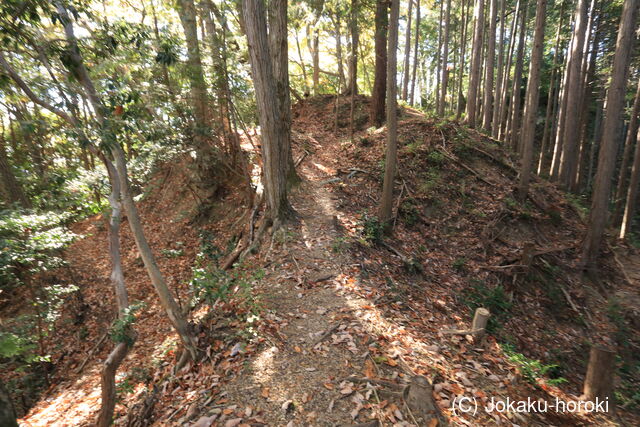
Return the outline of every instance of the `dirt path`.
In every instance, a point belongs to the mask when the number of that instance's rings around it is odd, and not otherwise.
[[[253,358],[240,375],[226,387],[229,403],[259,411],[263,420],[270,426],[333,425],[348,425],[371,421],[372,411],[361,408],[366,402],[363,398],[362,384],[355,384],[347,380],[349,376],[363,377],[363,368],[369,359],[367,345],[374,340],[373,335],[379,326],[362,319],[360,308],[367,305],[367,301],[348,291],[349,285],[359,280],[348,275],[354,261],[348,254],[337,251],[335,246],[341,234],[335,201],[322,182],[330,178],[331,169],[314,158],[304,163],[300,171],[305,182],[293,193],[292,204],[299,216],[299,223],[290,225],[285,233],[282,251],[268,258],[273,263],[258,292],[264,293],[263,302],[271,317],[282,325],[278,336]]]

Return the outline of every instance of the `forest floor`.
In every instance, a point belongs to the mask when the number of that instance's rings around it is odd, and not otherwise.
[[[400,158],[394,237],[382,239],[375,215],[383,167],[385,129],[366,128],[366,98],[358,98],[357,125],[353,143],[346,135],[342,118],[334,135],[333,96],[307,99],[294,108],[294,136],[296,156],[305,156],[297,169],[302,180],[289,197],[296,217],[263,241],[260,251],[236,268],[229,295],[212,305],[209,316],[198,310],[200,345],[207,351],[205,360],[172,376],[176,338],[156,302],[128,230],[123,226],[123,250],[127,283],[133,301],[145,301],[135,325],[140,337],[121,369],[116,425],[152,420],[153,425],[237,426],[256,425],[282,426],[387,425],[437,425],[407,404],[402,393],[415,375],[424,375],[433,384],[438,422],[456,425],[638,425],[640,419],[629,402],[614,417],[549,410],[545,413],[486,413],[482,408],[492,400],[576,400],[580,394],[589,342],[625,339],[632,353],[638,344],[637,311],[640,257],[634,248],[619,246],[607,252],[601,278],[586,280],[575,266],[576,250],[584,228],[579,207],[542,179],[534,181],[531,200],[524,205],[513,200],[513,160],[492,142],[458,126],[431,121],[412,109],[403,109],[400,121]],[[99,405],[99,368],[111,346],[100,340],[113,314],[105,231],[96,216],[72,227],[83,236],[66,253],[75,280],[82,288],[84,315],[79,324],[57,335],[56,371],[50,388],[22,420],[25,425],[91,425]],[[217,221],[202,227],[191,222],[189,193],[173,167],[157,175],[140,209],[162,269],[184,307],[190,296],[188,284],[204,242],[212,236],[218,248],[235,241],[239,218],[247,209],[235,194],[226,194],[212,215]],[[470,336],[445,334],[443,329],[466,329],[476,306],[487,306],[492,312],[491,334],[479,341]],[[469,397],[480,405],[476,414],[452,411],[452,403],[461,397]],[[636,389],[635,377],[624,378],[618,387]],[[348,117],[348,102],[342,100],[338,117]],[[80,372],[75,372],[85,359],[89,360]]]

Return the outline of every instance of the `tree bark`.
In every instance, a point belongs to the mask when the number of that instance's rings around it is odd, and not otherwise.
[[[497,0],[490,0],[489,25],[487,36],[487,49],[485,69],[485,85],[483,105],[483,122],[482,126],[487,132],[491,131],[494,103],[493,97],[494,89],[494,71],[495,53],[496,31],[497,9]]]
[[[469,21],[468,16],[468,10],[470,6],[471,0],[463,0],[462,9],[462,33],[460,51],[460,63],[458,77],[458,88],[456,108],[456,120],[459,120],[463,111],[467,108],[464,104],[463,87],[463,80],[465,65],[466,44],[468,24]]]
[[[111,209],[108,232],[109,238],[109,252],[112,265],[111,282],[115,292],[118,317],[123,320],[129,306],[128,297],[122,266],[120,247],[120,228],[122,207],[120,200],[121,195],[119,182],[115,168],[111,162],[105,158],[105,164],[107,168],[112,189],[109,199]],[[135,335],[129,326],[126,341],[118,342],[103,364],[101,375],[101,406],[97,422],[98,427],[107,427],[111,425],[116,402],[116,392],[115,375],[118,368],[127,355],[135,339]]]
[[[276,93],[280,114],[279,118],[283,136],[283,146],[281,147],[286,163],[284,166],[287,179],[289,183],[300,181],[296,172],[291,147],[291,107],[288,59],[287,0],[270,0],[268,5],[269,21],[269,46],[272,62]]]
[[[516,38],[517,40],[516,33],[518,17],[522,14],[522,5],[521,0],[517,0],[516,6],[511,23],[510,38],[509,36],[510,42],[507,52],[506,63],[503,71],[502,88],[502,92],[500,96],[498,119],[498,139],[505,140],[505,133],[506,119],[508,112],[507,103],[509,98],[510,78],[510,72],[513,59],[513,54],[515,50]]]
[[[268,213],[268,217],[274,222],[285,219],[290,212],[290,208],[287,197],[286,172],[287,165],[286,136],[281,121],[280,105],[277,101],[277,90],[273,73],[272,58],[267,39],[267,27],[263,0],[243,0],[243,11],[247,37],[260,126],[261,130],[264,184]]]
[[[540,71],[544,46],[544,37],[547,0],[537,0],[534,39],[528,78],[523,123],[521,147],[523,147],[522,166],[518,188],[518,194],[521,201],[524,201],[528,193],[533,160],[534,148],[535,126],[538,113],[538,107],[541,75],[540,77]]]
[[[409,74],[410,67],[411,36],[412,16],[413,0],[408,0],[408,14],[406,31],[405,36],[404,61],[403,71],[402,88],[402,100],[407,101],[408,97],[408,87],[410,72]]]
[[[197,15],[193,0],[178,0],[177,5],[178,12],[184,32],[187,48],[187,76],[189,80],[191,89],[191,103],[193,107],[194,121],[193,138],[197,157],[196,162],[200,188],[206,192],[206,199],[212,195],[207,190],[215,180],[215,161],[210,143],[212,137],[211,116],[206,82],[204,76],[197,32]]]
[[[359,38],[357,22],[358,7],[358,0],[351,0],[350,23],[351,47],[349,67],[349,76],[348,93],[352,95],[358,95],[357,73],[358,49]]]
[[[559,15],[559,20],[555,40],[554,54],[551,71],[549,89],[545,117],[543,133],[541,141],[541,146],[537,170],[538,176],[541,172],[543,167],[544,158],[546,154],[549,137],[556,116],[553,112],[557,99],[559,84],[556,83],[559,74],[558,65],[558,60],[560,57],[560,49],[561,35],[564,19],[564,13],[567,0],[563,0],[561,4]]]
[[[627,190],[626,204],[622,218],[619,238],[625,239],[627,234],[631,229],[633,219],[635,215],[638,199],[638,193],[640,189],[640,128],[637,128],[636,143],[631,173]]]
[[[387,55],[387,39],[388,17],[388,0],[377,0],[376,4],[375,21],[375,73],[370,115],[371,120],[376,126],[380,126],[384,120],[386,85]]]
[[[608,207],[615,164],[616,143],[620,130],[620,119],[624,101],[633,37],[640,0],[625,0],[621,17],[616,46],[611,80],[606,103],[607,109],[603,129],[602,141],[598,158],[598,164],[593,193],[587,232],[582,245],[582,265],[594,270],[603,237],[607,219]]]
[[[491,130],[491,135],[494,139],[498,139],[499,129],[498,121],[499,115],[499,104],[501,100],[502,87],[503,83],[504,46],[503,48],[505,31],[506,9],[506,0],[500,0],[500,24],[498,48],[499,50],[496,69],[496,80],[495,89],[493,97]]]
[[[446,9],[444,21],[444,38],[442,56],[442,73],[438,106],[438,116],[444,116],[445,112],[449,70],[447,68],[449,49],[450,19],[451,0],[446,0]]]
[[[511,101],[509,111],[509,123],[507,127],[507,140],[515,151],[517,150],[517,142],[519,141],[521,100],[521,95],[522,75],[524,55],[525,45],[526,27],[528,12],[529,0],[526,0],[522,11],[520,27],[520,31],[514,71],[514,76]]]
[[[572,183],[575,177],[577,166],[577,155],[576,155],[580,124],[578,120],[583,76],[581,70],[585,37],[587,26],[587,0],[579,0],[577,6],[575,14],[574,33],[572,48],[570,54],[570,58],[568,63],[569,71],[571,77],[565,94],[567,98],[566,105],[565,117],[573,119],[565,120],[563,132],[562,145],[563,145],[560,163],[560,182],[563,187],[568,190],[572,189]]]
[[[399,0],[391,0],[391,6],[389,28],[387,74],[387,144],[385,162],[385,171],[379,213],[380,222],[385,225],[388,231],[390,228],[390,221],[392,217],[393,187],[396,172],[397,152],[397,87],[396,83],[397,63],[397,56],[396,52],[398,40]]]
[[[473,129],[476,125],[476,115],[478,96],[478,92],[480,77],[480,69],[482,61],[482,46],[484,14],[484,0],[476,0],[474,12],[474,32],[472,54],[472,58],[469,85],[467,99],[467,124]]]
[[[412,107],[415,101],[414,94],[415,96],[415,89],[417,68],[419,57],[418,59],[419,53],[418,51],[419,43],[420,25],[421,21],[420,0],[416,0],[416,22],[415,26],[414,49],[414,57],[411,82],[411,86],[409,98],[409,102]]]
[[[336,45],[336,60],[338,69],[339,85],[340,87],[345,88],[347,87],[346,79],[344,71],[343,56],[342,50],[341,17],[340,19],[341,11],[337,10],[335,14],[335,20],[332,16],[333,24],[334,22]]]
[[[614,225],[620,224],[622,217],[624,202],[624,197],[627,187],[627,177],[629,165],[638,127],[640,111],[640,80],[639,80],[626,135],[623,154],[618,179],[616,194],[614,199],[615,203],[614,214]]]
[[[585,400],[592,401],[598,399],[602,400],[609,399],[612,406],[613,404],[613,385],[615,374],[615,362],[616,352],[610,350],[593,346],[590,351],[589,362],[583,390]]]

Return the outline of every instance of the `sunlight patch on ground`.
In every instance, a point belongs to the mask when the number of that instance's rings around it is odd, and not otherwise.
[[[271,380],[275,373],[274,360],[275,356],[279,350],[275,345],[266,349],[256,357],[252,364],[253,375],[257,383],[266,384]]]
[[[99,376],[99,368],[97,365],[70,387],[67,387],[56,395],[41,400],[37,406],[24,418],[19,421],[21,426],[69,426],[85,424],[91,424],[101,401],[101,392]]]

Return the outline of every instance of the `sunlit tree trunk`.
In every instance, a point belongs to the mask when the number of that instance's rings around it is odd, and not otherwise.
[[[276,93],[280,115],[279,119],[283,135],[283,144],[282,148],[286,162],[283,166],[285,169],[285,174],[289,183],[298,181],[299,179],[296,173],[291,148],[291,107],[288,60],[287,4],[287,0],[271,0],[268,5],[269,23],[269,49],[272,62]]]
[[[561,34],[564,21],[564,13],[567,0],[563,0],[560,7],[558,27],[557,28],[554,47],[554,53],[549,81],[549,89],[545,116],[543,133],[541,141],[541,146],[537,169],[537,174],[540,175],[544,165],[543,165],[551,132],[554,127],[553,123],[555,122],[556,116],[554,108],[557,104],[559,81],[558,59],[560,58],[560,50]]]
[[[635,215],[638,199],[638,194],[640,191],[640,128],[637,129],[635,151],[629,183],[627,190],[626,202],[621,225],[619,237],[623,240],[626,236],[631,229],[632,222]]]
[[[387,144],[385,162],[385,171],[381,198],[379,210],[379,218],[389,231],[392,214],[393,192],[393,185],[396,171],[397,153],[397,87],[396,83],[397,65],[397,58],[396,49],[398,41],[399,0],[390,0],[391,4],[389,27],[388,50],[387,55],[388,59],[387,66],[387,99],[386,103],[387,111]]]
[[[377,0],[376,4],[375,21],[375,71],[374,84],[372,93],[371,110],[370,114],[372,122],[379,126],[384,122],[384,115],[386,90],[387,50],[388,7],[388,0]]]
[[[267,35],[266,13],[263,0],[243,0],[243,10],[256,98],[262,141],[261,148],[263,160],[263,169],[265,193],[269,218],[274,222],[285,219],[290,212],[290,208],[287,197],[287,180],[286,176],[287,162],[287,145],[286,134],[281,119],[280,104],[277,98],[277,86],[274,78],[272,61],[274,56],[270,52]]]
[[[439,98],[438,107],[438,116],[444,116],[446,104],[446,97],[448,82],[449,71],[447,67],[449,50],[450,19],[451,0],[446,0],[446,10],[444,20],[444,38],[442,56],[442,73]]]
[[[519,139],[521,102],[521,96],[522,74],[524,57],[526,29],[529,1],[527,0],[522,11],[516,58],[512,91],[511,102],[509,108],[509,115],[506,135],[507,137],[506,141],[511,145],[512,149],[516,150]]]
[[[465,104],[463,92],[463,80],[465,65],[466,43],[469,18],[468,10],[470,6],[471,0],[462,0],[462,5],[461,9],[462,17],[462,31],[460,51],[460,57],[458,79],[458,87],[456,107],[456,120],[459,120],[465,107]]]
[[[498,138],[499,129],[498,120],[499,114],[503,81],[504,50],[503,43],[504,45],[506,10],[506,0],[499,0],[500,4],[500,23],[498,47],[498,54],[496,70],[496,83],[494,88],[492,112],[491,135],[494,139]]]
[[[540,70],[541,66],[544,47],[544,37],[547,0],[537,0],[534,41],[531,56],[527,85],[523,125],[521,136],[521,144],[523,153],[522,158],[522,168],[518,188],[518,195],[520,200],[524,200],[528,193],[531,174],[531,170],[533,165],[534,141],[539,98],[541,74]]]
[[[638,128],[638,124],[640,112],[640,80],[639,80],[628,126],[626,138],[625,139],[623,155],[620,168],[615,198],[614,219],[614,224],[619,224],[623,213],[624,199],[627,187],[627,179],[629,164],[634,143],[636,142],[636,135]]]
[[[517,0],[516,8],[513,14],[509,39],[511,40],[507,51],[506,62],[503,72],[502,87],[502,92],[500,95],[500,101],[498,105],[499,110],[498,117],[498,139],[505,141],[505,132],[506,120],[509,109],[507,107],[509,97],[510,79],[510,72],[513,60],[513,54],[515,50],[517,23],[519,17],[522,13],[522,5],[521,0]]]
[[[414,49],[414,57],[411,82],[409,98],[410,103],[413,107],[415,101],[414,97],[415,93],[417,67],[419,60],[418,55],[419,39],[421,19],[420,0],[416,0],[416,22],[415,26]]]
[[[215,161],[211,147],[212,134],[210,101],[208,96],[206,83],[203,70],[198,38],[197,15],[193,0],[179,0],[177,4],[178,13],[183,27],[187,48],[187,76],[189,80],[191,89],[191,103],[193,110],[195,125],[193,138],[197,157],[196,161],[201,189],[205,189],[213,184],[215,177],[214,169]],[[207,193],[206,198],[211,195]]]
[[[351,48],[349,66],[349,74],[348,93],[352,95],[357,95],[358,93],[357,75],[358,67],[357,68],[358,56],[357,54],[358,50],[359,38],[357,21],[358,11],[358,0],[351,0],[350,20],[349,24],[350,28],[351,44]]]
[[[346,87],[346,79],[344,69],[342,47],[341,20],[340,15],[340,11],[335,13],[335,17],[330,17],[333,21],[335,30],[336,48],[336,60],[338,68],[339,85],[342,89]]]
[[[408,97],[408,87],[410,75],[410,62],[411,40],[412,17],[413,1],[415,0],[408,0],[408,14],[406,31],[405,36],[404,61],[403,69],[402,88],[402,100],[407,101]]]
[[[562,138],[562,155],[560,161],[560,183],[567,190],[572,189],[572,183],[575,177],[577,166],[577,148],[580,124],[578,120],[583,77],[581,70],[585,38],[587,26],[587,0],[578,0],[575,16],[574,25],[574,36],[568,64],[570,77],[567,88],[564,94],[567,98],[564,116],[571,119],[565,120]]]
[[[494,103],[493,95],[494,91],[494,71],[495,53],[496,31],[497,7],[497,0],[490,0],[489,25],[487,35],[487,49],[485,69],[485,83],[483,109],[483,122],[482,127],[489,132],[491,131]]]
[[[629,65],[638,9],[640,0],[625,0],[621,16],[611,77],[611,81],[606,102],[606,115],[604,120],[602,141],[598,158],[598,164],[592,196],[592,201],[586,236],[582,244],[582,265],[594,270],[603,237],[607,219],[609,200],[614,172],[617,140],[619,136]]]
[[[473,128],[476,124],[476,120],[478,96],[478,92],[480,80],[480,70],[482,62],[482,55],[484,11],[484,0],[476,0],[474,12],[474,32],[470,73],[469,74],[469,85],[467,99],[467,116],[466,120],[468,125]]]

